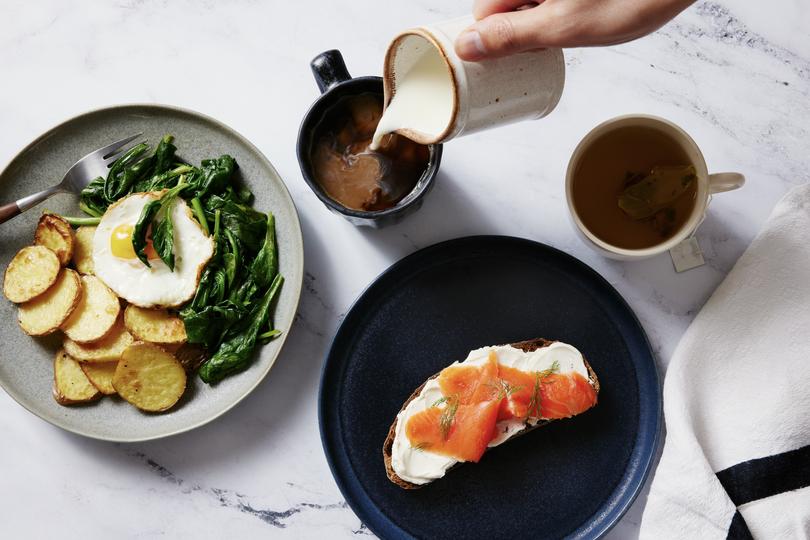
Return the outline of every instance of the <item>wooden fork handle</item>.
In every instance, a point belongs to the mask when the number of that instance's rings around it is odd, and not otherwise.
[[[25,197],[13,202],[0,207],[0,224],[27,210],[47,199],[57,193],[64,191],[61,184],[60,184]]]
[[[22,211],[16,201],[5,205],[0,206],[0,223],[3,223],[7,221],[21,213]]]

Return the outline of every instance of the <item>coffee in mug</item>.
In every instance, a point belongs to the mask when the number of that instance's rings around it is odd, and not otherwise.
[[[376,211],[391,208],[412,191],[426,169],[430,160],[430,148],[395,134],[384,135],[377,149],[368,148],[382,113],[382,96],[372,93],[344,96],[328,109],[315,129],[314,142],[310,150],[311,167],[315,178],[330,198],[347,208],[364,211]]]

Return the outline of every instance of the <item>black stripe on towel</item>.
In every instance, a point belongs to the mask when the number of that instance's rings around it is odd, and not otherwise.
[[[754,540],[741,513],[737,510],[734,515],[728,532],[727,540]]]
[[[805,487],[810,485],[810,445],[784,453],[746,461],[733,466],[716,473],[717,477],[732,501],[738,507],[749,502]]]

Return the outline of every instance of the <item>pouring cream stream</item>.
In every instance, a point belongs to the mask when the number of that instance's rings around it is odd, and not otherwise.
[[[386,107],[374,134],[370,147],[371,151],[378,149],[384,136],[397,130],[408,129],[430,137],[438,137],[450,124],[453,108],[453,80],[446,64],[440,53],[423,38],[415,35],[409,38],[422,41],[407,51],[412,58],[404,59],[401,71],[395,73],[394,95]]]

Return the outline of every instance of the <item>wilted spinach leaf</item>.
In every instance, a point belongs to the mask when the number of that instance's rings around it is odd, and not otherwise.
[[[193,173],[195,168],[186,164],[180,164],[172,169],[142,180],[133,186],[133,191],[138,192],[142,192],[157,191],[175,187],[180,177],[185,174]]]
[[[253,193],[248,189],[242,186],[237,193],[237,195],[242,203],[248,205],[252,204],[254,197]]]
[[[88,184],[82,191],[80,195],[80,206],[81,210],[90,215],[96,217],[102,216],[106,210],[109,204],[104,195],[105,178],[101,177],[97,177]]]
[[[265,239],[261,249],[251,265],[250,274],[253,279],[259,288],[264,288],[270,285],[278,270],[277,249],[275,238],[275,222],[273,214],[268,212]]]
[[[155,151],[154,158],[154,169],[152,172],[152,176],[159,175],[171,169],[175,160],[175,154],[177,149],[173,142],[174,137],[167,134],[162,138]]]
[[[184,322],[187,336],[189,343],[201,344],[210,350],[215,350],[221,338],[236,322],[247,319],[250,314],[249,309],[225,301],[218,305],[207,306],[198,312],[189,307],[180,312]]]
[[[148,267],[152,267],[151,266],[145,253],[145,249],[147,245],[147,234],[150,225],[160,209],[161,203],[159,199],[148,202],[143,208],[138,221],[135,226],[132,235],[132,244],[136,255],[141,262]]]
[[[227,239],[229,251],[222,253],[222,262],[227,280],[227,286],[229,290],[233,287],[236,281],[237,273],[237,267],[239,260],[239,246],[238,242],[232,233],[228,230],[226,230],[225,235]]]
[[[196,170],[194,174],[189,177],[188,181],[189,187],[187,192],[190,198],[197,197],[201,199],[205,198],[208,194],[218,193],[224,190],[229,184],[232,175],[236,168],[236,162],[230,155],[224,155],[216,159],[211,159],[203,160],[200,168]]]
[[[153,245],[158,255],[161,259],[169,268],[173,273],[175,265],[173,229],[173,219],[172,212],[174,197],[172,197],[163,207],[164,216],[158,221],[156,226],[153,226],[152,237]]]
[[[123,156],[115,161],[111,167],[106,180],[104,188],[104,194],[107,201],[111,203],[129,193],[131,187],[139,180],[145,177],[150,171],[154,163],[154,156],[152,156],[141,159],[149,147],[146,143],[140,143],[123,154]]]
[[[256,345],[259,334],[268,322],[270,307],[284,279],[279,275],[275,279],[260,301],[254,307],[250,314],[250,324],[239,332],[229,336],[226,340],[221,343],[216,353],[203,364],[200,370],[200,378],[209,384],[217,382],[231,374],[244,369],[250,364],[251,357]]]
[[[172,202],[184,188],[183,184],[164,192],[160,199],[151,201],[144,206],[132,233],[132,242],[134,250],[137,256],[147,267],[151,267],[145,252],[148,241],[147,234],[151,225],[160,211],[164,210],[162,219],[152,228],[152,238],[153,246],[160,257],[173,271],[174,266],[173,243],[173,227],[169,210]],[[160,247],[155,243],[160,241]]]
[[[206,201],[206,210],[211,213],[218,209],[221,211],[221,226],[231,232],[247,250],[253,254],[259,251],[263,243],[266,233],[266,215],[244,205],[217,195],[213,195]]]

